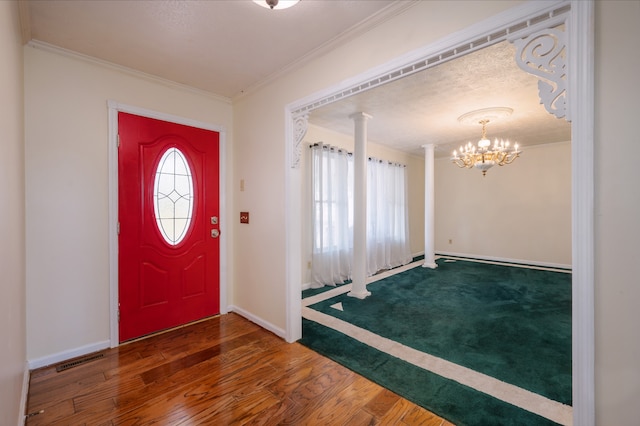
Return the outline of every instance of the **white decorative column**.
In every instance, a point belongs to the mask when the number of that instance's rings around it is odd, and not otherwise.
[[[425,222],[424,226],[425,230],[425,255],[423,267],[435,269],[437,265],[435,261],[435,193],[434,184],[435,180],[434,157],[434,144],[428,144],[422,146],[425,150],[425,193],[424,218]]]
[[[366,235],[367,213],[367,199],[366,195],[367,189],[367,121],[371,116],[361,112],[350,115],[354,122],[354,223],[352,277],[352,289],[347,296],[363,299],[372,294],[366,289],[367,246]]]

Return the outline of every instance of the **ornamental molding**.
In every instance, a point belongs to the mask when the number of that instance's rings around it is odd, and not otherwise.
[[[291,168],[297,169],[300,167],[301,157],[301,152],[302,142],[307,132],[308,128],[308,121],[309,115],[305,113],[303,114],[298,114],[293,116],[293,136],[292,143]]]
[[[467,54],[506,40],[517,45],[524,43],[523,49],[524,57],[516,61],[521,69],[542,79],[538,85],[540,101],[550,113],[558,117],[564,117],[569,121],[569,107],[566,83],[566,37],[564,32],[554,28],[565,25],[571,11],[571,2],[560,2],[543,11],[520,20],[513,21],[509,25],[497,28],[490,32],[478,37],[470,37],[453,47],[438,50],[399,60],[395,66],[385,72],[368,75],[356,83],[347,83],[339,89],[303,101],[292,108],[292,115],[296,117],[323,106],[419,72]],[[543,71],[531,69],[537,61],[549,61],[548,67]],[[541,49],[551,47],[550,53],[541,54]],[[525,52],[526,45],[531,45],[531,49]],[[522,62],[527,63],[526,67],[521,66]],[[557,54],[559,48],[561,53]]]
[[[567,43],[566,33],[562,30],[555,28],[550,28],[541,30],[519,39],[512,41],[517,50],[515,61],[522,70],[539,78],[538,85],[538,90],[540,101],[548,112],[559,118],[564,118],[569,122],[567,87],[567,63],[566,59]]]

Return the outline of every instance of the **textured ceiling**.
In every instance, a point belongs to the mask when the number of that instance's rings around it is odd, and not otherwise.
[[[397,2],[384,0],[368,1],[339,1],[305,0],[292,8],[281,10],[271,10],[258,6],[250,0],[185,1],[149,0],[122,1],[106,0],[28,0],[30,36],[33,39],[197,88],[231,98],[320,48],[329,47],[332,41],[357,27],[361,30],[367,29],[364,21],[374,25],[376,20],[410,6],[411,2]]]
[[[481,135],[481,125],[477,123],[461,123],[457,119],[464,114],[476,110],[495,107],[507,107],[513,109],[513,113],[508,117],[492,121],[487,126],[487,136],[491,139],[497,138],[506,139],[524,146],[570,140],[570,124],[548,113],[538,100],[538,78],[519,69],[515,61],[515,47],[508,42],[503,42],[418,73],[311,111],[310,122],[321,127],[327,127],[342,133],[353,134],[354,122],[347,117],[356,112],[364,112],[373,116],[368,122],[368,136],[371,141],[414,153],[423,153],[422,144],[436,144],[436,156],[450,155],[452,151],[468,141],[477,141]]]
[[[230,98],[256,87],[355,36],[414,5],[415,1],[304,0],[290,9],[274,11],[257,6],[249,0],[187,1],[165,0],[139,0],[133,1],[30,0],[21,3],[23,32],[26,39],[59,47]],[[443,156],[469,140],[477,141],[481,133],[480,125],[459,123],[457,118],[470,111],[490,107],[508,107],[514,110],[510,117],[488,125],[488,136],[516,140],[525,148],[530,145],[570,140],[570,124],[549,114],[539,103],[536,78],[518,69],[514,59],[515,51],[511,44],[503,42],[402,79],[312,111],[310,115],[310,123],[353,135],[353,123],[347,116],[360,111],[370,114],[368,133],[370,140],[414,153],[422,153],[421,144],[436,144],[436,156]]]

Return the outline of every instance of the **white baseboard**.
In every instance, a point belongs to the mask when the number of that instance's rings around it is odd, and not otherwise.
[[[308,283],[302,283],[301,288],[302,291],[312,288],[310,282],[306,282]],[[413,253],[411,255],[413,259],[420,256],[424,256],[424,251],[419,251],[421,252]]]
[[[412,257],[415,258],[420,256],[424,256],[425,252],[423,251],[419,251],[421,252],[413,253],[412,252]]]
[[[435,256],[441,256],[458,257],[463,258],[484,260],[488,261],[509,263],[544,267],[571,270],[573,265],[567,264],[561,264],[546,262],[535,261],[519,259],[503,258],[499,257],[478,255],[466,253],[460,253],[437,251]]]
[[[98,342],[80,347],[39,358],[28,361],[27,379],[28,381],[28,372],[35,369],[59,363],[71,359],[110,348],[110,341],[107,340]],[[236,306],[231,305],[226,308],[228,312],[235,312],[249,320],[270,331],[280,337],[284,339],[286,334],[284,330]]]
[[[233,306],[229,306],[229,310],[238,314],[252,322],[271,332],[280,337],[286,340],[286,331],[260,318],[241,308],[231,305]]]
[[[23,381],[21,393],[20,404],[19,409],[20,407],[17,423],[18,426],[24,426],[25,422],[25,415],[27,407],[27,403],[28,393],[30,381],[30,371],[28,362],[25,361],[23,376]]]
[[[110,347],[110,340],[105,340],[66,351],[61,352],[43,357],[28,361],[29,369],[31,370],[47,366],[78,357],[102,350]]]

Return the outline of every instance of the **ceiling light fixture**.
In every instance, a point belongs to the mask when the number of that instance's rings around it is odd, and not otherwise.
[[[298,0],[252,0],[257,4],[261,6],[266,8],[279,10],[280,9],[285,9],[293,6],[300,1]]]
[[[459,151],[453,150],[452,162],[461,168],[470,168],[474,167],[482,171],[484,177],[487,171],[495,165],[501,166],[512,163],[520,154],[517,142],[512,149],[508,140],[501,140],[495,139],[493,147],[491,147],[491,142],[486,135],[486,125],[490,122],[490,118],[498,118],[510,115],[513,110],[509,108],[490,108],[469,113],[462,116],[458,119],[461,122],[475,122],[482,125],[482,135],[476,146],[469,142],[465,146],[461,146]]]

